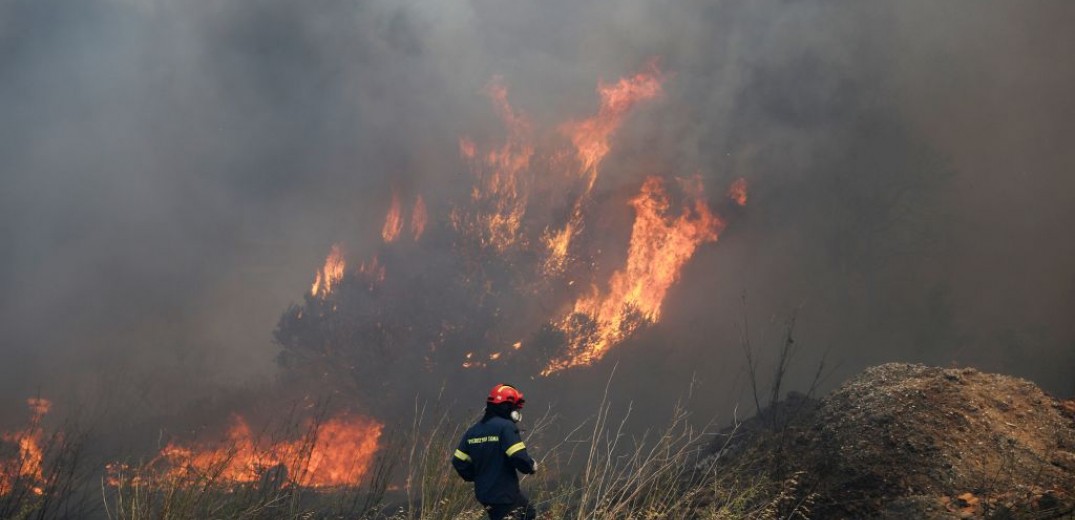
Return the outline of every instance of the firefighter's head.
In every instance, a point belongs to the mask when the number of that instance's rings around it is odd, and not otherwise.
[[[520,421],[522,417],[521,410],[525,402],[522,392],[511,385],[502,383],[494,386],[491,390],[487,399],[487,404],[497,408],[506,409],[510,414],[511,419],[516,422]]]

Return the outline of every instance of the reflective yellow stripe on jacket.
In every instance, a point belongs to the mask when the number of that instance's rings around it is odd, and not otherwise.
[[[506,453],[509,457],[522,450],[526,448],[523,442],[519,442],[507,448]]]
[[[458,449],[456,451],[455,449],[454,457],[459,459],[463,461],[470,461],[471,459],[469,455],[462,451]]]

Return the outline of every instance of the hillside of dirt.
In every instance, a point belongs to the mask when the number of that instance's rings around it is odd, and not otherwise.
[[[788,515],[798,518],[992,518],[1075,518],[1075,400],[1056,399],[1029,381],[1004,375],[984,373],[971,368],[949,369],[896,363],[870,368],[818,401],[795,395],[736,428],[731,441],[721,444],[718,461],[786,484]]]

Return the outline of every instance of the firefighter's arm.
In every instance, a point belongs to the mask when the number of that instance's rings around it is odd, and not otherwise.
[[[475,477],[475,468],[470,456],[466,450],[465,438],[460,441],[459,447],[455,451],[452,460],[453,467],[460,477],[469,482],[473,481]]]
[[[517,429],[514,426],[506,428],[500,437],[501,441],[501,447],[513,466],[522,473],[527,474],[533,474],[536,470],[537,464],[526,451],[526,447],[521,438]]]

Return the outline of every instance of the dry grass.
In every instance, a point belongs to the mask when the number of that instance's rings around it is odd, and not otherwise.
[[[410,426],[382,434],[381,448],[361,489],[314,490],[294,484],[303,472],[302,459],[288,466],[298,468],[291,477],[268,468],[260,481],[238,484],[223,477],[232,449],[209,467],[165,477],[155,461],[115,465],[105,474],[98,465],[84,461],[81,439],[68,424],[66,432],[48,434],[42,482],[16,481],[0,498],[0,517],[23,519],[74,518],[106,518],[110,520],[261,519],[304,519],[477,520],[486,516],[473,497],[472,485],[461,480],[450,467],[450,455],[469,420],[455,420],[441,402],[416,402]],[[548,414],[529,422],[525,441],[542,463],[538,475],[523,478],[523,487],[544,518],[561,520],[602,519],[696,519],[773,518],[792,483],[773,483],[751,474],[748,468],[722,467],[713,431],[694,427],[682,407],[676,407],[668,424],[640,435],[628,434],[631,403],[615,404],[604,398],[590,419],[557,435],[558,419]],[[316,430],[293,420],[265,435],[291,437],[306,435],[311,443]]]

